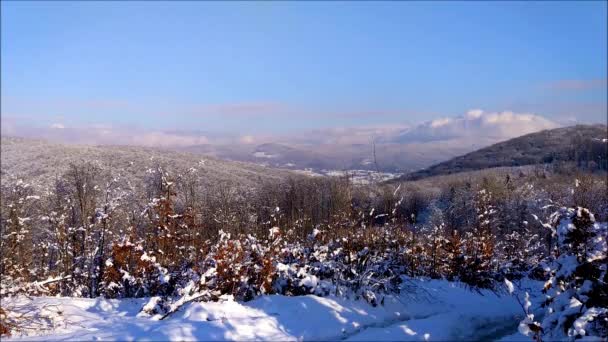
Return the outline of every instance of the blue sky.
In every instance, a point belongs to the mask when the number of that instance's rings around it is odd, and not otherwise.
[[[606,2],[332,2],[328,3],[262,2],[2,2],[1,44],[2,116],[38,124],[119,125],[158,129],[202,130],[256,134],[339,126],[359,126],[398,123],[416,123],[440,117],[461,115],[471,108],[498,111],[532,112],[560,122],[573,117],[582,122],[605,122],[607,61]]]

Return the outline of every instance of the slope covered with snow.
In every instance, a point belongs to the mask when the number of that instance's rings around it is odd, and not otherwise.
[[[53,318],[45,326],[20,336],[14,336],[8,340],[255,340],[450,340],[492,339],[513,334],[522,315],[521,309],[513,297],[506,295],[500,296],[487,291],[471,292],[458,284],[445,281],[415,281],[416,292],[403,292],[397,297],[387,298],[383,305],[374,307],[361,300],[326,297],[308,296],[290,297],[277,295],[263,296],[246,303],[235,302],[228,298],[219,302],[204,302],[188,304],[179,311],[162,321],[144,315],[140,310],[147,299],[125,299],[121,300],[37,297],[30,301],[21,296],[20,302],[40,308],[45,307],[48,316]]]
[[[273,169],[250,163],[221,160],[216,158],[154,148],[129,146],[96,146],[59,144],[46,141],[3,136],[1,140],[1,168],[2,180],[7,183],[14,179],[23,179],[33,184],[50,185],[67,170],[71,163],[93,162],[105,170],[119,171],[132,182],[137,184],[147,176],[146,169],[155,168],[159,165],[169,165],[175,170],[180,170],[185,173],[189,170],[194,170],[201,183],[206,185],[224,182],[238,186],[249,187],[258,185],[263,181],[276,181],[295,174],[285,170]]]

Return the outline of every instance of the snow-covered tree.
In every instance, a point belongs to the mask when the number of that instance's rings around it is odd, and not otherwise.
[[[596,222],[593,214],[587,209],[580,207],[574,208],[563,208],[552,215],[552,223],[555,228],[558,239],[558,248],[555,260],[550,263],[550,279],[546,282],[544,290],[547,296],[544,306],[548,309],[546,315],[542,322],[543,340],[554,340],[588,338],[595,337],[600,338],[608,336],[608,301],[607,248],[606,239],[607,235],[606,224],[600,224]]]

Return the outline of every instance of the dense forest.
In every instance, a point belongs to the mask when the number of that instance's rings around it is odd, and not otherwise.
[[[440,163],[425,169],[410,173],[401,178],[410,180],[419,179],[426,177],[497,167],[505,167],[554,163],[575,163],[577,167],[593,170],[608,170],[608,144],[606,144],[608,134],[606,125],[598,124],[594,125],[579,125],[546,130],[525,135],[492,145]]]
[[[386,295],[403,290],[404,278],[425,277],[464,282],[473,292],[480,288],[501,291],[507,281],[527,277],[546,281],[547,306],[554,306],[555,317],[548,315],[541,324],[529,317],[530,335],[548,338],[578,334],[575,323],[580,317],[597,318],[586,329],[597,336],[606,336],[606,311],[588,310],[608,307],[605,224],[595,222],[608,222],[608,201],[606,172],[566,167],[562,164],[490,170],[435,178],[430,181],[356,185],[347,177],[312,177],[296,176],[261,181],[247,188],[225,181],[205,182],[195,167],[181,168],[151,160],[145,168],[145,176],[134,180],[120,170],[94,161],[72,162],[56,180],[35,185],[17,177],[4,177],[1,192],[1,297],[20,294],[118,298],[153,297],[154,302],[143,309],[166,317],[185,303],[195,300],[213,301],[227,294],[245,302],[263,294],[275,293],[293,296],[309,294],[362,298],[374,306],[383,304]],[[565,303],[576,299],[586,310],[570,310]],[[16,322],[4,321],[2,327],[6,334]],[[568,266],[559,258],[568,258]]]

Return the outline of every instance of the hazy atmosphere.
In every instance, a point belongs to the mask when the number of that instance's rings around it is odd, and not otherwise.
[[[608,1],[5,1],[0,3],[1,84],[0,181],[0,336],[3,341],[576,341],[608,340]]]

